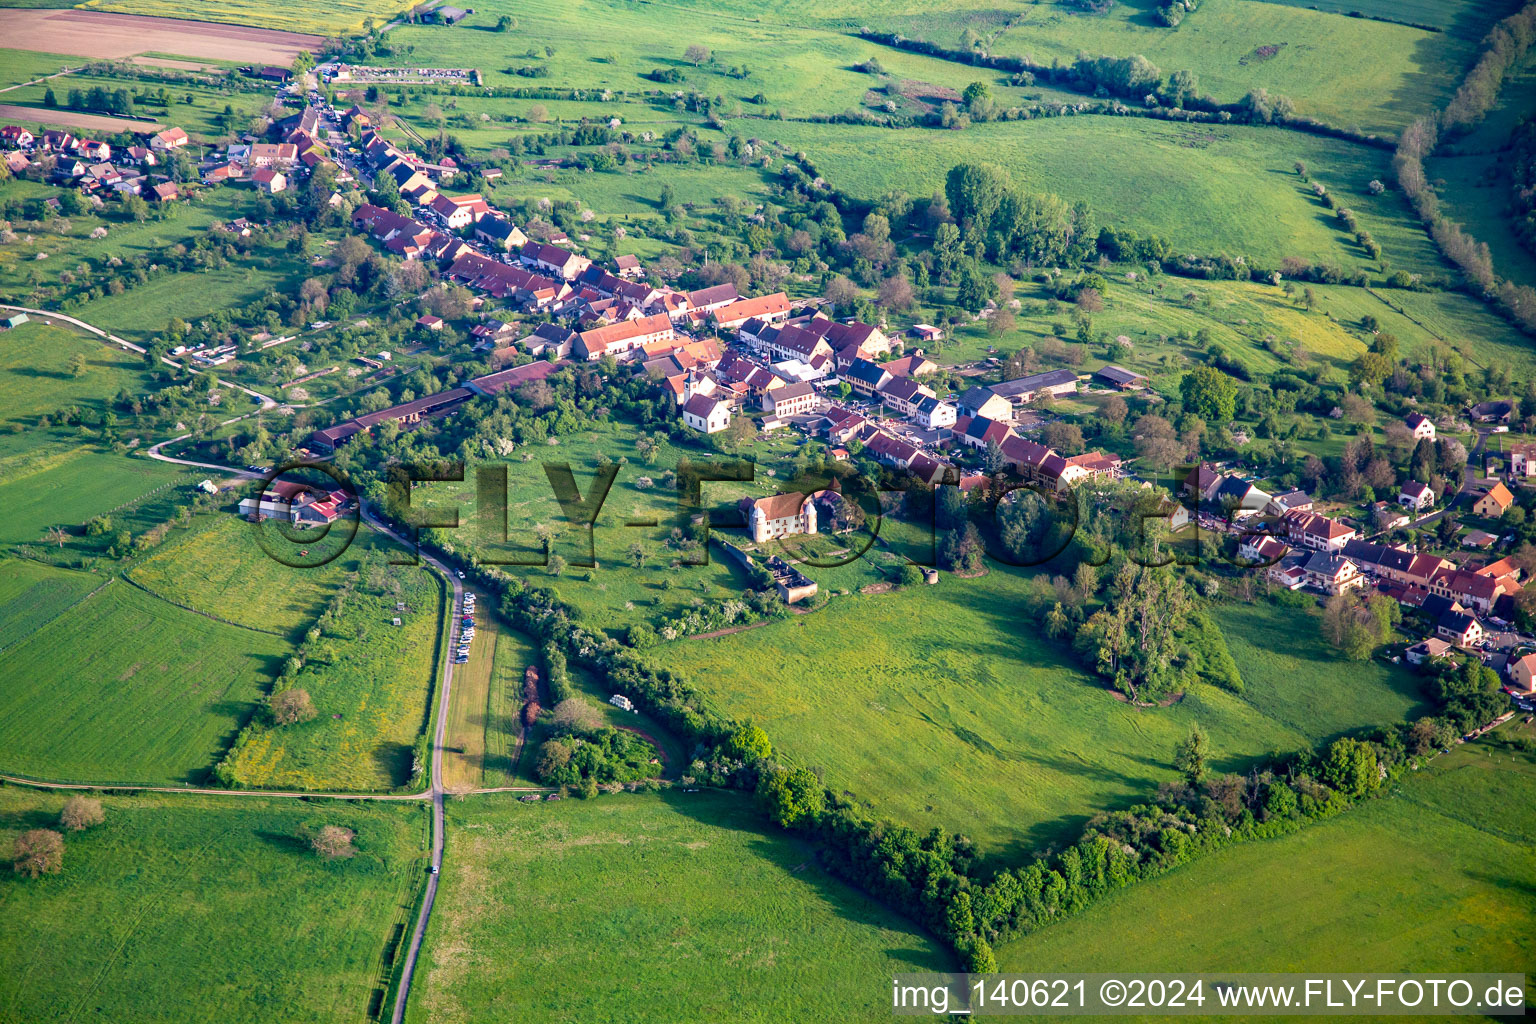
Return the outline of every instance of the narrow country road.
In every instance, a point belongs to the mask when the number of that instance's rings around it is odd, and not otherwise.
[[[61,313],[4,303],[0,303],[0,309],[9,309],[25,313],[31,316],[44,317],[64,322],[133,352],[146,355],[145,348],[81,320]],[[242,392],[260,402],[263,409],[275,408],[279,403],[271,397],[246,387],[220,378],[216,378],[221,386]],[[167,357],[160,357],[163,364],[179,369],[188,369],[185,365]]]
[[[451,695],[453,660],[445,648],[436,726],[431,749],[428,793],[432,803],[432,832],[430,866],[427,887],[403,967],[392,1017],[393,1024],[402,1024],[421,947],[437,894],[444,841],[444,789],[442,783],[442,759]],[[464,588],[459,576],[431,555],[420,551],[419,556],[448,580],[452,590],[448,615],[450,620],[462,603]],[[360,501],[360,511],[364,521],[377,531],[410,548],[410,544],[366,510]]]

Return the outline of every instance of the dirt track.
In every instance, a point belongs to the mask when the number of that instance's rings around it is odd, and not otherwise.
[[[126,131],[144,134],[152,134],[163,129],[163,125],[152,122],[145,122],[59,109],[0,104],[0,121],[15,121],[81,128],[92,132],[111,133]]]
[[[116,60],[151,51],[243,63],[290,65],[300,50],[317,48],[323,40],[318,36],[232,25],[69,9],[4,9],[0,9],[0,36],[10,48]]]

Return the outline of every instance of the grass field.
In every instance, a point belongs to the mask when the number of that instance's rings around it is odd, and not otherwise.
[[[1370,18],[1380,18],[1418,25],[1433,26],[1470,40],[1481,40],[1493,22],[1519,8],[1521,0],[1262,0],[1267,2],[1344,14],[1359,13]]]
[[[884,1020],[886,989],[890,972],[951,969],[943,952],[894,914],[824,874],[810,848],[780,833],[766,833],[746,799],[733,794],[675,793],[522,806],[508,796],[451,803],[442,884],[406,1019],[416,1024],[477,1019],[493,1004],[501,1015],[544,1022],[709,1020],[722,1022],[806,1020]]]
[[[1463,746],[1395,786],[1390,795],[1286,837],[1231,848],[1125,892],[1074,918],[1000,947],[996,954],[1002,971],[1079,971],[1134,964],[1137,971],[1206,970],[1399,972],[1525,971],[1536,955],[1536,904],[1531,899],[1531,877],[1536,868],[1536,761],[1485,742]]]
[[[9,91],[9,87],[57,73],[66,67],[78,67],[82,62],[80,58],[18,49],[0,49],[0,99],[8,100],[15,94]],[[24,6],[21,4],[9,4],[6,6]]]
[[[387,790],[405,785],[412,780],[414,746],[427,724],[428,701],[437,677],[444,592],[440,579],[423,567],[373,565],[363,568],[358,586],[346,600],[340,624],[322,640],[323,652],[300,673],[295,682],[311,695],[319,716],[309,722],[255,731],[226,760],[229,775],[238,785],[256,788],[297,788],[323,790]],[[405,612],[396,611],[396,602],[406,603]],[[398,628],[391,623],[396,616],[403,621]]]
[[[18,304],[31,305],[21,299],[35,284],[56,285],[62,273],[73,270],[78,278],[80,261],[86,257],[94,261],[161,257],[166,250],[178,244],[189,244],[215,223],[245,215],[251,201],[251,193],[232,189],[203,189],[194,201],[170,204],[140,223],[89,213],[49,221],[0,250],[0,287]],[[60,190],[28,181],[8,181],[7,189],[18,189],[22,198],[48,198],[57,196]],[[89,236],[100,227],[107,232],[97,239]],[[91,317],[70,311],[87,322],[94,322]],[[123,296],[137,295],[138,289],[129,289]]]
[[[522,674],[516,663],[532,656],[532,648],[515,635],[501,628],[489,609],[476,609],[476,632],[468,662],[456,666],[446,729],[443,762],[443,783],[446,789],[477,788],[492,784],[485,781],[488,775],[504,775],[511,767],[507,757],[510,745],[517,743],[516,700],[521,690]],[[449,630],[453,636],[459,633],[455,608],[455,625]],[[507,697],[509,690],[513,700],[508,708]]]
[[[63,614],[93,591],[104,584],[105,580],[96,575],[55,568],[30,561],[15,559],[0,560],[0,651],[21,641],[48,622]]]
[[[1101,222],[1166,237],[1179,252],[1242,254],[1271,262],[1292,256],[1349,267],[1375,268],[1292,170],[1298,160],[1344,204],[1360,213],[1360,223],[1377,236],[1396,267],[1418,273],[1432,257],[1397,193],[1369,196],[1369,181],[1390,179],[1388,152],[1278,129],[1247,126],[1180,125],[1143,119],[1087,116],[973,126],[961,132],[795,123],[765,123],[750,132],[808,153],[821,173],[838,188],[857,198],[876,199],[892,188],[923,197],[941,188],[950,166],[969,160],[1003,165],[1023,188],[1087,202]]]
[[[168,274],[116,296],[107,296],[87,303],[72,312],[78,318],[136,343],[147,344],[163,331],[173,317],[190,321],[221,309],[249,304],[271,289],[293,291],[303,274],[289,265],[274,267],[267,263],[249,266],[233,265],[194,274]]]
[[[1183,69],[1198,73],[1201,92],[1231,103],[1255,87],[1292,97],[1301,113],[1349,128],[1390,135],[1447,99],[1473,50],[1473,40],[1451,33],[1434,33],[1408,27],[1247,0],[1215,0],[1205,3],[1174,32],[1153,23],[1150,14],[1158,5],[1150,0],[1128,0],[1103,17],[1073,15],[1057,4],[1028,5],[994,44],[994,52],[1031,55],[1037,61],[1072,60],[1079,51],[1117,55],[1142,54],[1166,73]],[[1268,60],[1256,52],[1266,45],[1280,48]]]
[[[1330,738],[1344,724],[1397,721],[1416,703],[1415,682],[1403,672],[1351,669],[1347,693],[1337,685],[1342,666],[1321,656],[1306,625],[1288,610],[1271,609],[1255,616],[1280,616],[1256,643],[1278,640],[1281,651],[1244,650],[1238,665],[1255,670],[1254,691],[1241,697],[1203,685],[1191,687],[1178,705],[1156,709],[1132,709],[1084,674],[1070,654],[1039,641],[1034,623],[1020,620],[1021,575],[996,567],[981,580],[943,576],[939,584],[880,595],[837,598],[823,611],[718,639],[678,641],[652,651],[651,662],[680,672],[726,713],[759,721],[784,756],[825,769],[830,784],[919,829],[937,825],[973,836],[985,854],[1014,858],[1074,834],[1094,811],[1136,800],[1169,778],[1172,746],[1197,723],[1211,736],[1220,767],[1236,769],[1249,757]]]
[[[135,105],[135,114],[182,127],[194,138],[213,139],[239,132],[272,101],[268,90],[250,91],[227,90],[210,85],[178,83],[166,87],[175,97],[175,102],[165,106],[144,103]],[[131,76],[97,75],[65,75],[0,94],[4,102],[37,108],[36,117],[46,123],[51,113],[43,106],[46,90],[51,87],[62,104],[72,88],[87,91],[96,85],[108,90],[127,89],[130,93],[146,84]],[[240,117],[231,128],[224,128],[214,121],[227,105]],[[191,103],[184,102],[187,96],[194,98]]]
[[[617,0],[492,0],[475,6],[476,14],[451,30],[433,25],[401,27],[390,34],[397,53],[381,62],[408,66],[417,61],[405,48],[431,53],[439,65],[479,67],[487,85],[527,85],[513,70],[533,63],[548,68],[548,85],[616,92],[695,90],[707,96],[721,95],[732,108],[761,93],[767,102],[747,110],[782,111],[791,116],[834,114],[860,105],[877,80],[852,68],[874,55],[893,76],[960,89],[977,76],[973,69],[935,58],[889,51],[823,24],[821,16],[789,20],[759,6],[728,3],[700,9],[688,4],[631,5]],[[689,44],[706,45],[714,55],[714,61],[697,68],[683,58]],[[643,76],[657,69],[675,69],[685,77],[678,83],[661,85]],[[503,14],[517,18],[517,27],[505,34],[486,30]],[[1012,101],[1023,96],[1020,90],[999,86],[999,96]],[[534,101],[514,101],[496,109],[524,111]],[[750,71],[746,78],[732,77],[727,70],[745,65]],[[588,31],[591,24],[603,24],[603,32]]]
[[[58,1022],[98,1019],[164,1024],[213,1019],[234,1024],[281,1021],[329,1023],[368,1021],[385,946],[408,916],[415,888],[424,874],[427,825],[425,806],[170,796],[102,797],[107,822],[67,840],[62,873],[32,881],[7,869],[0,873],[0,1020]],[[28,828],[53,827],[66,796],[9,787],[0,790],[0,848],[9,851],[14,837]],[[310,851],[305,836],[326,823],[355,830],[357,856],[328,863]]]
[[[141,356],[64,328],[36,322],[0,333],[0,391],[9,396],[3,414],[5,423],[33,426],[40,416],[54,414],[65,407],[74,406],[100,413],[118,392],[142,393],[150,380]],[[76,377],[70,363],[77,355],[85,358],[84,372]]]
[[[357,568],[358,556],[378,544],[372,531],[360,530],[353,547],[338,559],[313,569],[295,568],[270,557],[257,542],[252,525],[232,514],[218,511],[215,523],[198,523],[187,536],[167,544],[131,569],[132,580],[172,601],[245,626],[294,637],[311,627],[345,574]]]
[[[150,16],[258,26],[267,29],[330,36],[338,36],[360,31],[367,19],[381,26],[413,5],[402,0],[287,0],[277,7],[252,0],[201,0],[193,5],[181,0],[86,0],[78,6],[89,9]]]
[[[0,506],[6,513],[0,520],[0,544],[39,543],[45,529],[54,526],[76,527],[93,517],[135,500],[186,478],[183,467],[100,452],[80,444],[51,443],[27,447],[0,459]]]
[[[6,649],[7,668],[0,705],[0,742],[5,770],[45,778],[171,784],[202,781],[279,669],[290,648],[279,638],[214,621],[175,607],[120,579]]]

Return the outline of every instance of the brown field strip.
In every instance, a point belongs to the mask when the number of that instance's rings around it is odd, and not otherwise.
[[[122,59],[149,52],[260,64],[289,65],[301,50],[315,50],[324,40],[319,36],[234,25],[71,9],[22,9],[0,8],[0,36],[10,48],[106,59]]]

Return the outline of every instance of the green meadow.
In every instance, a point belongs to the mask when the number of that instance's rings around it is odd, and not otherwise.
[[[353,545],[339,558],[315,568],[295,568],[267,554],[256,534],[257,527],[226,511],[209,514],[184,535],[162,546],[129,570],[133,581],[174,602],[253,629],[295,637],[311,627],[345,574],[356,569],[359,554],[381,544],[369,530],[360,529]],[[339,524],[334,528],[338,542],[347,531]]]
[[[92,1019],[164,1024],[213,1019],[234,1024],[282,1021],[328,1024],[370,1021],[388,944],[408,919],[425,864],[428,824],[425,805],[152,795],[101,797],[106,823],[67,838],[62,872],[32,880],[8,870],[0,871],[0,1018],[10,1021],[61,1022]],[[14,838],[27,829],[53,827],[67,795],[0,787],[0,848],[9,851]],[[355,857],[326,861],[309,850],[309,836],[328,823],[355,831]]]
[[[111,397],[123,391],[138,393],[146,390],[149,380],[142,357],[71,329],[45,324],[34,318],[34,322],[0,333],[0,392],[7,396],[3,415],[7,424],[32,427],[40,417],[72,405],[98,413],[106,408]],[[77,376],[71,363],[78,357],[85,357],[82,371]]]
[[[760,817],[741,794],[672,792],[522,805],[509,794],[450,803],[442,880],[406,1018],[414,1024],[475,1019],[492,1004],[501,1015],[545,1022],[625,1021],[637,1024],[679,1021],[886,1020],[890,973],[952,969],[947,954],[909,923],[823,872],[811,847],[781,832],[763,830]]]
[[[1456,749],[1396,784],[1387,795],[1283,838],[1232,847],[1112,897],[1084,913],[997,948],[1002,971],[1094,971],[1134,964],[1137,971],[1244,970],[1278,972],[1332,971],[1385,972],[1524,972],[1536,954],[1536,905],[1530,898],[1530,879],[1536,863],[1536,761],[1490,739]],[[1496,736],[1514,733],[1507,725]]]
[[[62,615],[93,591],[105,584],[106,580],[93,574],[67,570],[19,559],[0,559],[0,651],[5,649],[27,637],[48,622]]]
[[[157,784],[200,783],[279,671],[290,646],[278,637],[218,622],[176,607],[119,579],[6,648],[7,669],[0,687],[0,741],[4,770],[42,778]]]
[[[383,566],[382,561],[370,561],[345,599],[337,623],[323,631],[318,649],[293,682],[311,695],[317,714],[313,720],[284,726],[257,728],[240,741],[220,769],[236,787],[354,791],[394,789],[415,781],[415,745],[428,725],[442,650],[444,588],[441,579],[424,567]]]
[[[826,124],[766,123],[748,132],[809,153],[818,170],[836,187],[859,199],[874,200],[893,188],[920,197],[942,189],[946,172],[958,162],[991,162],[1006,169],[1023,188],[1087,202],[1101,223],[1166,237],[1178,252],[1244,255],[1275,264],[1288,255],[1353,268],[1376,269],[1293,171],[1298,160],[1345,205],[1358,212],[1362,226],[1378,235],[1398,269],[1429,270],[1430,251],[1408,236],[1409,213],[1397,194],[1369,197],[1369,181],[1391,178],[1387,152],[1276,128],[1239,125],[1185,125],[1133,117],[1083,116],[975,125],[958,132],[919,128],[895,129]],[[1398,236],[1400,253],[1392,251],[1392,236]]]
[[[183,466],[101,452],[77,442],[58,441],[37,445],[18,446],[19,451],[1,441],[0,458],[0,506],[5,511],[0,520],[0,544],[44,543],[44,531],[54,526],[76,528],[95,516],[138,501],[191,477]],[[46,541],[51,554],[69,553],[78,541],[66,539],[63,549],[56,548],[53,540]]]
[[[1348,689],[1338,686],[1342,665],[1328,656],[1288,609],[1253,610],[1251,625],[1273,621],[1232,652],[1245,676],[1254,674],[1253,689],[1241,696],[1205,685],[1191,686],[1173,707],[1132,708],[1080,668],[1071,654],[1040,639],[1038,623],[1019,619],[1024,579],[1018,571],[995,566],[981,579],[942,575],[939,585],[906,588],[893,593],[835,598],[824,610],[718,639],[685,639],[661,646],[647,655],[652,663],[678,672],[703,691],[719,711],[761,723],[783,757],[825,770],[828,785],[921,830],[936,824],[974,838],[984,854],[1012,859],[1074,835],[1095,811],[1134,802],[1172,777],[1172,746],[1197,724],[1210,735],[1219,768],[1239,771],[1251,757],[1328,740],[1345,727],[1397,721],[1418,704],[1416,681],[1399,668],[1350,669]]]

